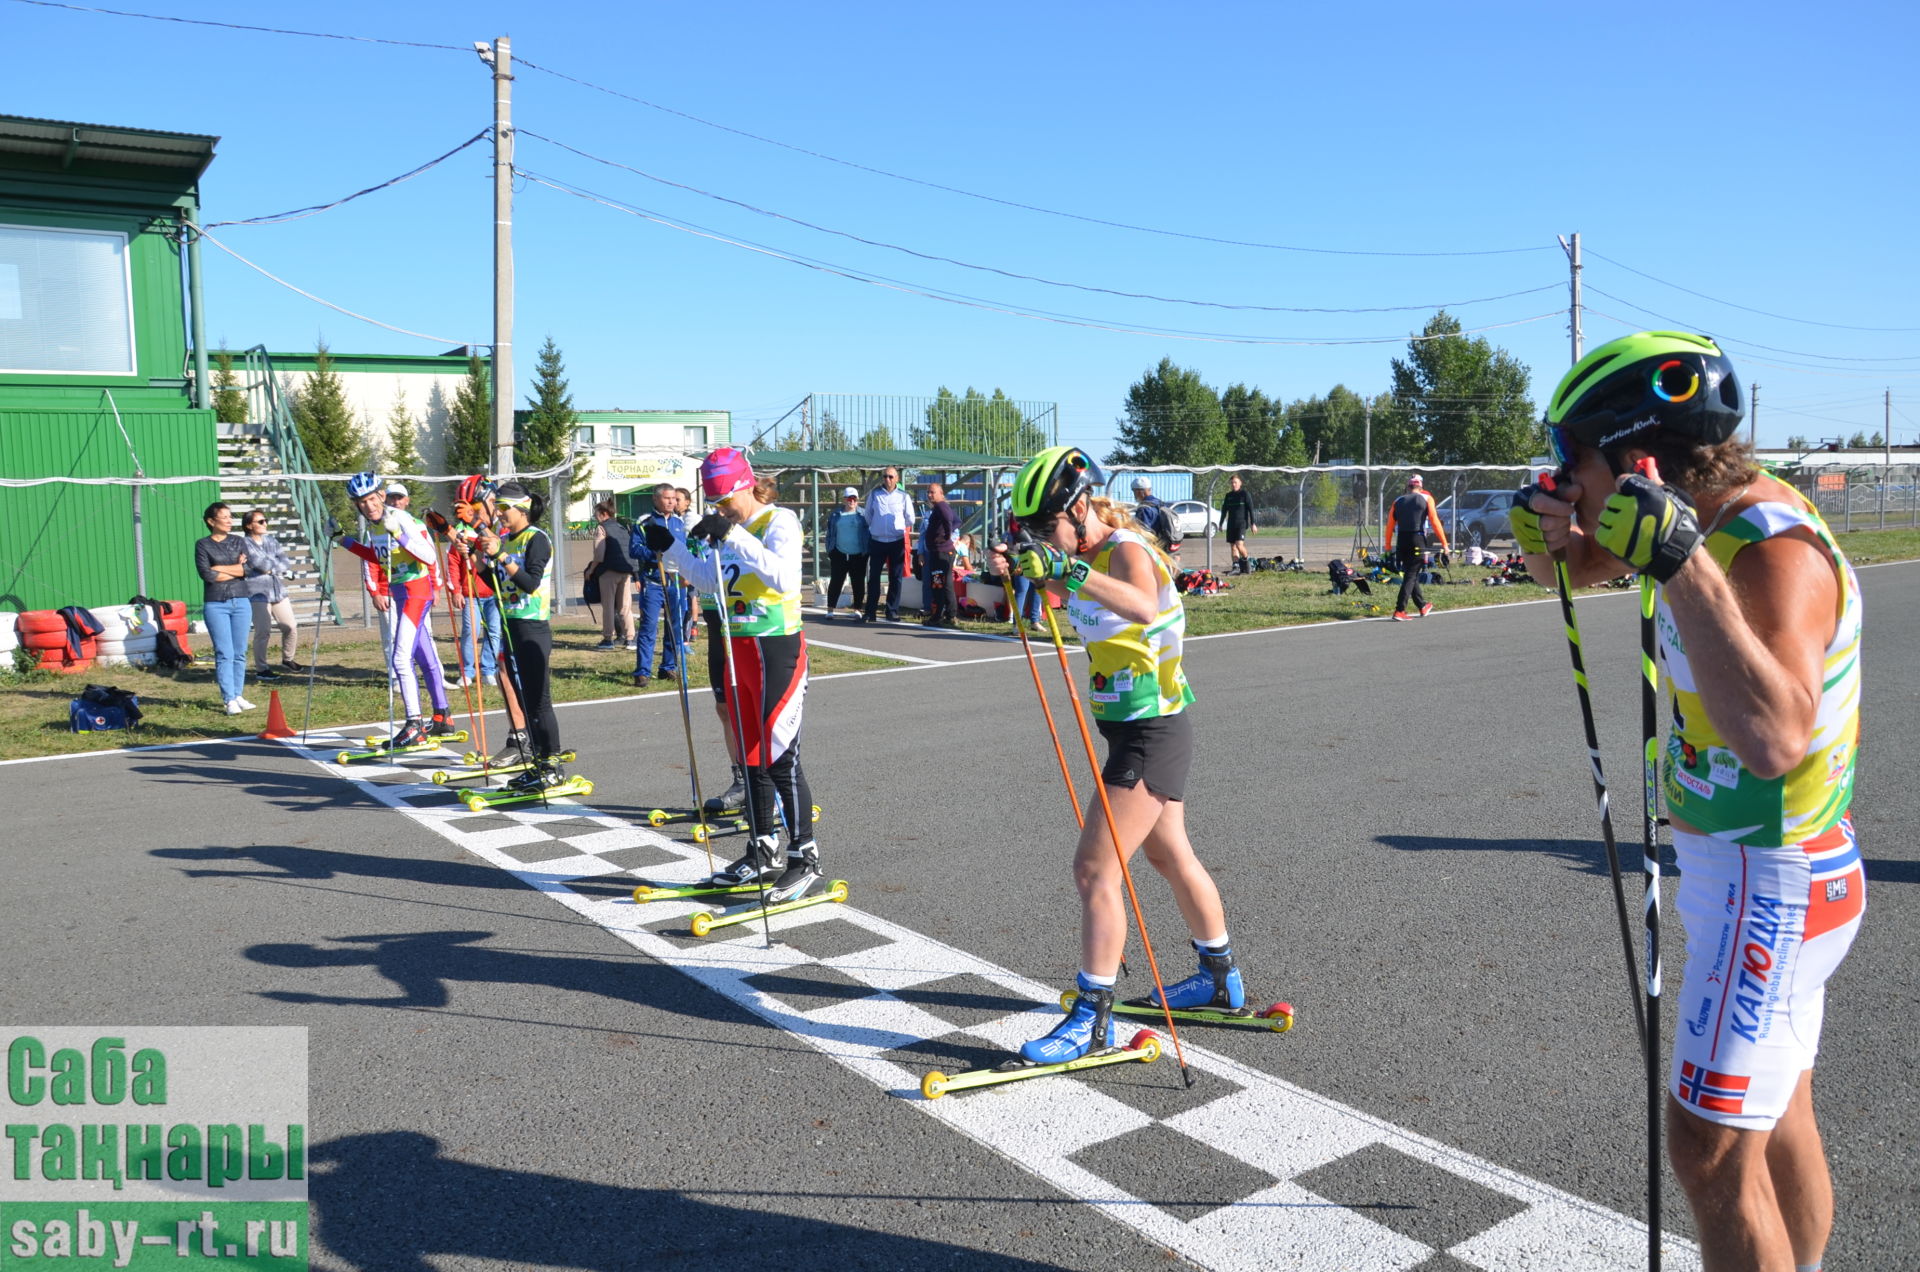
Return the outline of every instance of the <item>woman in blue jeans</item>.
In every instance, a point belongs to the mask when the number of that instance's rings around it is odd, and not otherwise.
[[[195,544],[196,567],[204,582],[203,615],[214,651],[214,671],[227,715],[237,715],[257,707],[243,697],[247,650],[253,619],[252,605],[245,581],[249,569],[243,536],[232,534],[234,518],[227,503],[216,502],[208,506],[202,517],[210,532]]]

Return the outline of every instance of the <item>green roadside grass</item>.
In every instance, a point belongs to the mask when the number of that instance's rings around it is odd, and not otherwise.
[[[172,673],[131,667],[94,667],[71,676],[37,671],[0,676],[0,760],[67,754],[258,733],[265,726],[270,690],[277,688],[290,726],[300,730],[306,707],[308,675],[289,671],[279,681],[259,682],[249,673],[245,694],[262,709],[230,718],[224,713],[212,675],[211,648],[205,634],[190,637],[197,658],[195,667]],[[312,729],[387,720],[388,696],[379,631],[350,626],[323,630],[312,691]],[[632,685],[633,652],[593,652],[601,634],[598,625],[563,621],[555,625],[551,684],[556,703],[678,692],[675,679],[655,679],[643,690]],[[110,685],[138,694],[144,717],[139,729],[75,734],[69,727],[69,702],[88,684]],[[897,666],[893,660],[826,649],[810,650],[811,671],[820,674]],[[467,728],[468,694],[450,678],[447,690],[455,726]],[[707,686],[703,636],[689,665],[689,687]],[[450,677],[458,677],[458,658],[450,641],[439,644]],[[299,657],[304,663],[312,659],[311,629],[302,628]],[[487,725],[490,744],[505,734],[499,716]],[[487,707],[499,708],[498,691],[487,690]],[[270,655],[279,656],[277,635]]]

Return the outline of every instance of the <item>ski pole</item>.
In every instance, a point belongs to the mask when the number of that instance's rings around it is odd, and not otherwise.
[[[1555,569],[1556,581],[1589,755],[1591,773],[1609,867],[1629,981],[1629,991],[1643,1052],[1647,1044],[1647,1023],[1624,890],[1624,886],[1611,815],[1608,790],[1603,771],[1577,619],[1573,604],[1571,583],[1564,549],[1550,553]],[[1542,473],[1540,487],[1551,494],[1557,487],[1553,475]]]
[[[307,745],[311,719],[311,710],[315,678],[327,597],[325,586],[318,587],[318,595],[305,708],[301,736],[302,746]],[[336,519],[329,517],[326,550],[331,553],[340,528]]]
[[[744,730],[744,715],[739,698],[739,683],[731,641],[731,633],[725,586],[726,578],[716,564],[716,586],[714,597],[720,625],[727,683],[727,700],[742,761],[744,806],[748,822],[749,853],[756,847],[759,822],[755,815],[756,796],[750,752]],[[763,871],[760,878],[758,894],[767,949],[774,948],[766,899],[767,885]],[[764,721],[759,731],[763,750],[769,749]],[[717,545],[713,545],[717,556]]]
[[[1014,624],[1025,654],[1037,695],[1056,753],[1076,823],[1084,830],[1085,819],[1074,785],[1057,726],[1049,705],[1019,605],[1016,600],[1011,606]],[[1010,581],[1008,587],[1009,600],[1013,599],[1013,590]]]
[[[470,638],[474,648],[471,677],[477,709],[475,727],[480,755],[490,758],[490,748],[486,737],[484,696],[485,678],[482,672],[481,647],[487,638],[481,624],[481,612],[475,592],[477,574],[469,553],[461,553],[461,568],[465,584],[467,602],[466,609]],[[509,727],[511,732],[511,719],[509,715]]]
[[[454,625],[453,635],[457,656],[465,654],[457,628],[458,616],[465,611],[455,608],[453,576],[454,563],[450,558],[458,554],[451,552],[452,528],[447,519],[436,511],[429,508],[425,520],[433,532],[446,538],[449,545],[448,558],[445,562],[445,575],[444,594],[446,598],[449,622]],[[480,743],[481,753],[485,754],[484,734],[479,722],[472,681],[478,677],[468,677],[465,662],[462,658],[462,680],[467,682],[463,687],[468,705],[470,722]],[[476,647],[474,663],[476,674],[478,660]],[[473,634],[469,621],[469,636]]]
[[[663,560],[656,553],[656,570],[663,594],[668,639],[674,641],[678,694],[687,748],[693,809],[700,828],[699,839],[706,851],[710,875],[714,873],[714,865],[698,774],[696,752],[691,733],[691,717],[684,649],[677,630],[678,620],[667,584]]]
[[[1644,911],[1645,960],[1649,1234],[1648,1261],[1650,1272],[1657,1272],[1661,1264],[1661,1096],[1659,1040],[1662,969],[1660,944],[1659,775],[1657,732],[1658,671],[1655,614],[1656,585],[1650,573],[1640,573],[1641,703],[1642,707]],[[1657,483],[1660,479],[1656,462],[1649,456],[1635,466],[1641,475]]]
[[[1155,989],[1162,1007],[1176,1057],[1185,1085],[1190,1089],[1194,1082],[1186,1063],[1169,1002],[1152,948],[1124,852],[1120,844],[1116,822],[1100,771],[1100,766],[1076,687],[1068,680],[1069,695],[1094,777],[1093,781],[1147,958]],[[1066,667],[1064,645],[1051,606],[1044,608],[1052,640]]]

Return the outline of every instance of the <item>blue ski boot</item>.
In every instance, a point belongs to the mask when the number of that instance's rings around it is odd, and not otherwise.
[[[1092,1051],[1116,1046],[1111,1015],[1114,992],[1111,986],[1094,986],[1082,972],[1076,979],[1077,996],[1073,1009],[1059,1025],[1046,1035],[1022,1045],[1020,1051],[1021,1058],[1032,1064],[1055,1064],[1080,1058]]]
[[[1167,1005],[1175,1009],[1208,1009],[1236,1011],[1245,1006],[1245,995],[1241,974],[1234,962],[1230,945],[1215,952],[1195,941],[1193,946],[1199,954],[1200,970],[1190,977],[1166,988]],[[1162,1005],[1157,991],[1146,1000],[1157,1007]]]

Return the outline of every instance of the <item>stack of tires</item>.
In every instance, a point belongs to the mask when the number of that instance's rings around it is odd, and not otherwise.
[[[150,610],[143,606],[122,605],[91,610],[104,627],[96,639],[96,662],[102,666],[151,666],[156,661],[155,648],[159,626]]]
[[[17,612],[0,610],[0,674],[12,671],[14,664],[13,653],[19,646],[19,640],[15,625],[18,616]]]
[[[77,656],[69,644],[69,630],[65,620],[56,610],[20,612],[14,623],[20,646],[36,657],[36,668],[62,673],[74,673],[91,669],[97,656],[97,639],[90,637],[80,642]]]

